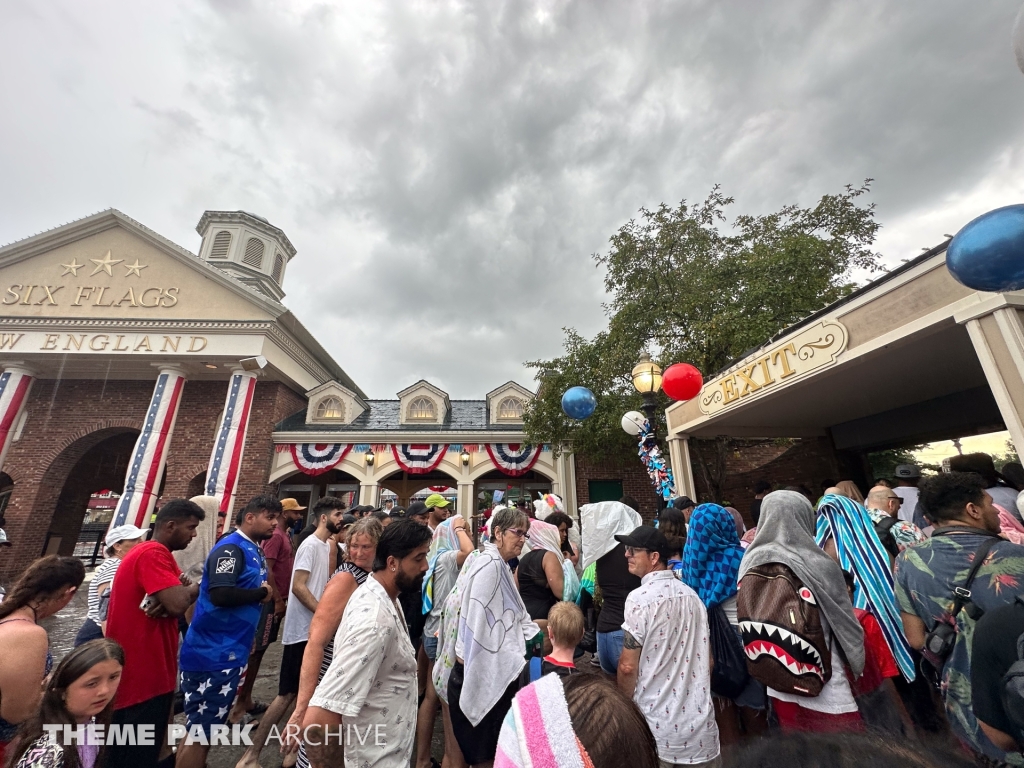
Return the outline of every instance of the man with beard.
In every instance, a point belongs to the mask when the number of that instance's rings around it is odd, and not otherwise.
[[[346,505],[340,498],[328,496],[317,501],[313,508],[317,526],[314,532],[300,544],[295,554],[288,601],[282,631],[282,652],[278,693],[263,717],[249,747],[237,764],[236,768],[258,768],[260,753],[273,726],[286,716],[297,695],[303,655],[308,639],[311,620],[330,576],[331,545],[330,538],[340,532]]]
[[[337,635],[337,647],[345,649],[345,653],[336,655],[310,702],[310,709],[317,707],[337,715],[337,722],[323,730],[320,726],[310,727],[306,733],[307,753],[314,767],[342,764],[340,735],[344,733],[344,765],[371,765],[377,768],[407,768],[411,758],[415,732],[417,701],[416,657],[398,599],[399,594],[419,594],[428,563],[427,556],[432,534],[425,525],[409,520],[399,520],[385,529],[377,545],[372,573],[350,599]]]
[[[221,539],[207,557],[195,611],[180,652],[181,686],[185,700],[186,725],[191,734],[196,727],[203,730],[207,743],[200,739],[180,745],[176,758],[176,768],[201,768],[205,765],[214,726],[225,724],[241,680],[245,673],[263,604],[268,604],[274,596],[268,577],[266,560],[259,544],[274,536],[282,506],[274,496],[256,496],[237,514],[235,530]]]

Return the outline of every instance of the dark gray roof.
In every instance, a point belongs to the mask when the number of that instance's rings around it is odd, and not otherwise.
[[[439,432],[492,431],[523,432],[522,424],[490,423],[487,400],[451,400],[451,409],[442,424],[400,424],[400,400],[366,400],[369,408],[350,424],[306,424],[306,409],[293,414],[277,424],[274,431],[283,432],[338,432],[393,431],[435,433]]]

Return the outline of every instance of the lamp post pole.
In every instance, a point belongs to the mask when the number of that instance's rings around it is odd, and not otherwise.
[[[662,369],[650,359],[649,355],[645,353],[631,372],[634,387],[642,397],[642,409],[650,426],[650,433],[648,439],[660,447],[657,434],[659,405],[657,395],[661,388],[662,380]],[[658,512],[665,508],[666,502],[662,495],[658,491]]]

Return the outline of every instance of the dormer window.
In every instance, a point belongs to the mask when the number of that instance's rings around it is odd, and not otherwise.
[[[322,419],[339,420],[343,418],[343,408],[340,399],[334,396],[325,398],[318,403],[315,413],[315,419]]]
[[[424,397],[418,397],[410,403],[408,411],[408,419],[418,421],[436,421],[436,407],[434,403],[430,398]]]
[[[521,399],[514,397],[508,397],[499,402],[497,418],[500,420],[522,420],[524,412],[524,404]]]

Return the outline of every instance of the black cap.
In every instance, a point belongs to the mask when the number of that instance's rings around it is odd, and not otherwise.
[[[667,562],[672,550],[665,535],[659,530],[649,526],[643,525],[636,528],[628,535],[615,535],[615,539],[626,546],[661,553],[663,563]]]
[[[682,496],[672,500],[672,508],[683,510],[697,506],[688,496]]]
[[[343,527],[349,526],[356,523],[359,520],[353,515],[347,513],[343,515],[342,522]]]
[[[423,501],[418,500],[411,503],[407,509],[404,516],[407,517],[411,517],[424,514],[429,510]]]

